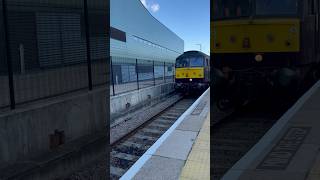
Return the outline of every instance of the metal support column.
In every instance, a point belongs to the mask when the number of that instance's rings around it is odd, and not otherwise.
[[[165,71],[165,67],[166,63],[164,61],[164,83],[166,83],[166,77],[165,74],[166,76]]]
[[[11,109],[15,109],[15,104],[16,106],[14,91],[13,74],[11,58],[11,51],[9,41],[8,25],[7,4],[6,0],[3,0],[3,18],[4,34],[5,44],[6,56],[8,71],[9,88],[10,98],[10,107]]]
[[[153,60],[153,75],[154,87],[155,85],[155,70],[154,65],[155,65]]]
[[[138,68],[138,61],[136,58],[136,69],[137,83],[137,88],[139,91],[139,81]]]
[[[113,93],[113,97],[115,95],[114,82],[113,69],[112,57],[110,57],[110,63],[111,69],[110,67],[111,72],[111,76],[112,80],[111,79]]]
[[[88,75],[88,84],[89,90],[92,90],[92,73],[91,64],[91,60],[90,49],[91,51],[90,42],[89,24],[88,9],[88,5],[87,0],[84,0],[84,10],[85,28],[86,44],[87,54],[86,52],[87,58]]]
[[[172,71],[173,73],[172,78],[172,82],[175,82],[175,64],[172,64]]]

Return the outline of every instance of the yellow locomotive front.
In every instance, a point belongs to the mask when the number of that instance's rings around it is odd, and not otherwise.
[[[233,94],[233,96],[241,96],[245,94],[242,90],[259,93],[263,90],[270,88],[270,86],[289,87],[296,86],[298,74],[295,68],[300,58],[300,33],[301,22],[300,17],[299,0],[213,0],[211,27],[211,55],[213,58],[213,69],[215,82],[216,96],[222,96],[228,94]]]
[[[203,90],[207,88],[209,84],[209,58],[204,54],[200,52],[196,51],[188,51],[183,54],[176,59],[176,63],[175,84],[175,88],[179,91]]]

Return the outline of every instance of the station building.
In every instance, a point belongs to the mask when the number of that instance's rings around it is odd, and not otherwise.
[[[110,91],[111,95],[115,95],[134,90],[156,85],[167,82],[173,82],[174,72],[174,63],[176,58],[184,52],[184,41],[178,36],[155,18],[150,13],[139,0],[110,0],[110,53],[112,64],[111,68],[112,74],[111,90]]]

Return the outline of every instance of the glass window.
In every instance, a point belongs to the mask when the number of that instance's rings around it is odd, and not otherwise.
[[[214,19],[221,19],[234,18],[245,17],[250,16],[251,5],[250,0],[215,0],[213,6],[213,15]]]
[[[180,68],[184,67],[188,67],[189,65],[189,60],[185,58],[179,58],[181,59],[177,59],[176,62],[176,67]]]
[[[187,58],[183,58],[177,59],[176,63],[176,67],[178,68],[185,67],[200,67],[204,66],[204,58],[202,57],[189,57]]]
[[[298,0],[256,0],[256,14],[259,15],[296,15],[298,10]]]
[[[200,67],[204,66],[204,61],[203,57],[193,57],[191,58],[190,59],[190,67]]]

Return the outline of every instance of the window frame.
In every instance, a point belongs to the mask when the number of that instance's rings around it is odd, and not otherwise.
[[[226,20],[243,19],[249,19],[256,18],[254,19],[265,18],[297,18],[302,17],[303,11],[303,0],[297,0],[298,2],[298,6],[297,13],[294,15],[281,15],[277,14],[271,15],[258,15],[256,12],[256,0],[252,0],[250,1],[251,7],[251,12],[249,16],[244,16],[232,17],[216,18],[214,17],[214,13],[211,14],[211,20],[214,21]],[[212,3],[212,7],[213,5],[214,7],[214,3]],[[213,7],[211,8],[214,9]],[[213,10],[212,11],[213,13]]]

